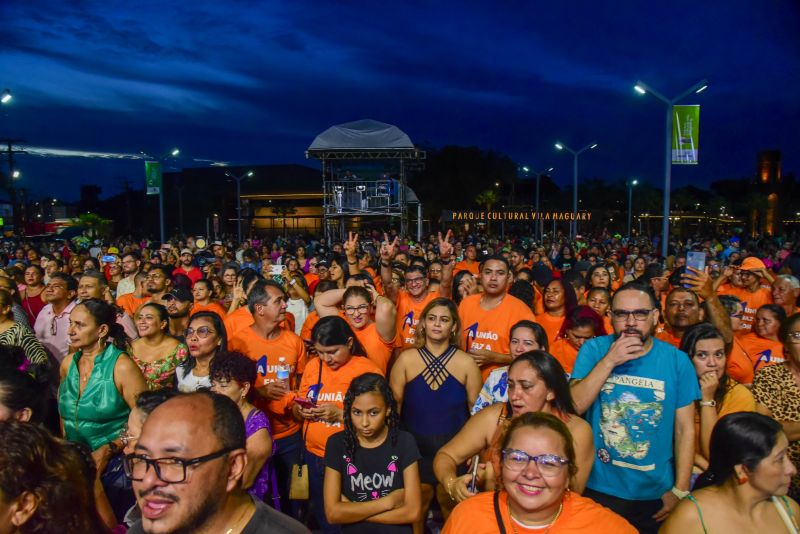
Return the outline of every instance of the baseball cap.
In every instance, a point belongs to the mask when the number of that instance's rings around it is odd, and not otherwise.
[[[760,259],[751,256],[746,258],[743,260],[740,268],[743,270],[748,270],[748,271],[760,269],[765,269],[766,267],[764,263]]]
[[[191,249],[187,248],[183,248],[180,253],[181,255],[186,254],[192,254],[192,253]]]
[[[176,299],[183,302],[189,302],[193,301],[193,296],[190,290],[184,287],[176,287],[166,294],[164,295],[163,300]]]
[[[116,247],[110,247],[107,252],[109,253],[107,254],[119,254],[119,249]]]

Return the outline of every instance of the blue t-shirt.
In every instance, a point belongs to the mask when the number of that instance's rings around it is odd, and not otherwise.
[[[700,390],[694,369],[687,354],[662,341],[652,338],[653,345],[650,351],[640,358],[617,366],[608,377],[597,398],[586,412],[585,417],[593,429],[596,457],[587,485],[592,490],[629,500],[657,500],[674,485],[674,461],[673,444],[675,411],[700,398]],[[592,339],[585,342],[579,352],[572,375],[573,379],[584,379],[606,354],[616,337],[612,335]]]

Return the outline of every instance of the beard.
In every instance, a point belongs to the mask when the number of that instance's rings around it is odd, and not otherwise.
[[[189,509],[187,517],[182,520],[180,524],[168,532],[168,534],[191,534],[198,531],[209,519],[217,513],[224,503],[226,499],[215,492],[210,491],[205,494],[205,498],[195,506]],[[163,533],[158,524],[154,530],[148,530],[143,521],[143,529],[146,534]]]
[[[624,335],[634,335],[639,337],[641,342],[644,343],[651,337],[654,332],[655,327],[651,325],[648,329],[644,330],[634,327],[626,327],[621,331],[615,333],[615,339],[618,339]]]

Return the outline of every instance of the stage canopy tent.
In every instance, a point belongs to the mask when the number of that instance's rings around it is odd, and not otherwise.
[[[343,150],[347,151],[360,150],[413,150],[414,146],[408,135],[395,126],[370,119],[364,119],[343,124],[332,126],[317,136],[309,147],[308,151],[328,151]]]

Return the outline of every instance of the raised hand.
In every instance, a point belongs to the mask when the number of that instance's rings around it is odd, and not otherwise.
[[[348,237],[347,241],[343,244],[345,253],[348,258],[355,257],[357,253],[358,249],[358,240],[359,236],[358,233],[348,232]]]
[[[389,239],[388,234],[384,232],[384,240],[381,245],[380,252],[380,257],[382,262],[385,263],[391,262],[394,258],[396,254],[399,242],[399,238],[395,237],[390,243]]]
[[[452,255],[454,248],[449,240],[452,236],[452,230],[448,230],[444,238],[442,236],[441,232],[438,233],[439,249],[439,256],[440,260],[444,261],[448,261]]]

